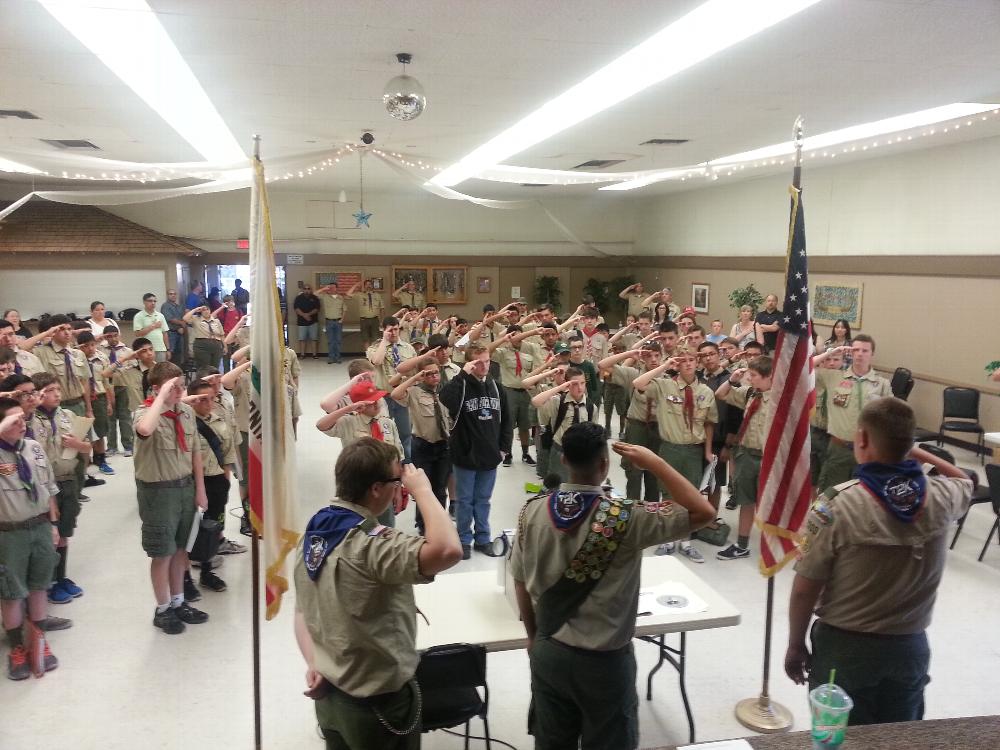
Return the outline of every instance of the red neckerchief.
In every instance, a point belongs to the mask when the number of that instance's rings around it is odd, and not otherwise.
[[[165,416],[173,422],[176,437],[178,444],[183,452],[187,452],[187,447],[183,427],[181,423],[179,412],[172,410],[166,410],[161,412],[161,416]],[[144,404],[148,407],[152,405],[155,399],[151,397],[144,400]]]

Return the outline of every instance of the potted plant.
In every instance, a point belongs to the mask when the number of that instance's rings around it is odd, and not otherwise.
[[[749,283],[744,287],[735,289],[729,293],[730,307],[738,311],[743,305],[748,305],[752,308],[755,316],[765,298],[755,287],[753,283]]]
[[[536,304],[550,304],[557,312],[561,307],[561,291],[558,277],[554,276],[538,276],[535,281],[534,300]]]

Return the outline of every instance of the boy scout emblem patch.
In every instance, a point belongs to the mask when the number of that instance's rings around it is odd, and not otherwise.
[[[811,510],[816,521],[822,526],[828,526],[832,524],[834,519],[832,510],[826,502],[822,500],[817,500],[812,505]]]
[[[308,571],[314,573],[319,569],[326,556],[326,551],[327,543],[323,536],[313,535],[309,539],[304,557],[304,563]]]
[[[14,474],[17,470],[16,464],[4,463],[0,465],[0,475],[7,476]]]
[[[549,513],[551,522],[559,531],[569,531],[575,528],[587,517],[595,504],[604,497],[603,494],[571,491],[556,491],[549,496]],[[600,510],[598,514],[607,517],[606,511]],[[599,507],[604,506],[602,501]]]

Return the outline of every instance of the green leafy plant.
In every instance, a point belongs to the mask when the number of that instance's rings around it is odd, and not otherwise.
[[[1000,360],[995,360],[988,363],[985,368],[986,372],[991,375],[1000,368]]]
[[[747,286],[735,289],[729,293],[729,297],[730,307],[738,311],[742,306],[747,305],[753,308],[754,314],[758,311],[765,298],[755,287],[752,282],[747,285]]]
[[[560,288],[559,278],[555,276],[540,276],[535,279],[534,300],[536,304],[551,304],[556,311],[560,310],[562,290]]]
[[[601,282],[606,301],[601,304],[601,309],[609,324],[615,322],[619,325],[623,324],[627,314],[628,302],[619,298],[617,293],[637,282],[632,274],[614,278],[607,282]],[[591,293],[585,286],[585,292]],[[594,280],[588,280],[588,285]]]

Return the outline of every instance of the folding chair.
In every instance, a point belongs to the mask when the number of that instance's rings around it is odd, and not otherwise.
[[[486,749],[491,748],[488,718],[489,689],[486,680],[486,650],[482,645],[462,644],[450,644],[430,648],[422,653],[416,675],[422,693],[423,709],[422,732],[454,727],[464,723],[465,749],[469,748],[471,718],[478,716],[483,721]],[[480,686],[484,689],[482,698],[479,691]]]
[[[943,444],[943,439],[945,431],[977,434],[977,453],[980,457],[981,463],[985,463],[984,457],[985,449],[984,437],[985,431],[979,422],[979,405],[980,393],[976,389],[960,387],[946,387],[943,392],[943,410],[942,421],[938,431],[937,442],[939,446]]]

